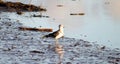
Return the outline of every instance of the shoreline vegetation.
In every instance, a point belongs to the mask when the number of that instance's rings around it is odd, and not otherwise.
[[[120,62],[120,49],[117,48],[113,49],[109,48],[105,46],[99,45],[95,43],[91,42],[85,41],[81,39],[70,38],[66,37],[59,39],[59,45],[56,46],[55,41],[54,39],[50,38],[40,38],[43,36],[47,34],[48,34],[48,32],[30,31],[23,31],[19,30],[19,27],[21,27],[24,25],[22,24],[16,20],[9,18],[6,16],[0,18],[0,53],[0,60],[1,64],[57,64],[61,63],[66,64],[119,64]],[[58,50],[61,49],[61,51]],[[57,47],[59,48],[56,48]]]
[[[46,9],[39,6],[37,6],[29,4],[24,4],[20,2],[4,2],[1,0],[0,1],[0,7],[3,7],[9,10],[6,10],[6,11],[10,10],[9,11],[13,12],[16,11],[22,11],[20,12],[25,11],[23,12],[28,11],[26,12],[31,11],[36,11],[34,12],[41,11],[48,11]]]
[[[19,27],[20,30],[24,30],[25,31],[26,30],[35,31],[48,32],[53,32],[53,29],[51,28],[35,28],[23,27]]]

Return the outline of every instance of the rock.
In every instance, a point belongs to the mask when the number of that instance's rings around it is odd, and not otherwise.
[[[24,13],[19,11],[17,13],[18,15],[22,15]]]
[[[44,52],[35,50],[29,52],[32,53],[37,53],[44,54]]]
[[[91,47],[93,45],[89,44],[85,44],[85,47]]]
[[[81,45],[80,42],[78,42],[74,44],[75,47]]]
[[[107,47],[104,46],[99,49],[103,50]]]
[[[0,31],[2,28],[3,27],[0,27]]]
[[[11,49],[9,48],[7,49],[3,49],[3,51],[11,51]]]
[[[66,62],[66,64],[73,64],[70,62]]]

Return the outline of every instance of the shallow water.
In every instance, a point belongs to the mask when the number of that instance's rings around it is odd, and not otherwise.
[[[55,25],[52,27],[56,27],[55,30],[57,29],[57,25],[60,24],[66,25],[65,26],[65,36],[74,38],[87,40],[92,42],[96,42],[103,45],[106,45],[113,48],[120,48],[120,42],[119,44],[120,34],[120,11],[120,6],[119,4],[120,0],[87,0],[74,0],[76,1],[68,0],[34,0],[30,3],[38,5],[42,5],[43,7],[47,8],[47,12],[45,14],[49,15],[51,17],[48,19],[47,20],[51,22],[51,26],[53,24]],[[77,16],[71,16],[70,13],[85,13],[85,15]],[[37,22],[33,22],[32,25],[33,26],[37,26],[41,23]],[[25,3],[29,3],[29,1],[24,0],[18,0],[20,1]],[[58,7],[55,5],[63,5],[63,7]],[[30,22],[25,23],[28,25],[30,25]],[[46,25],[50,25],[48,24],[43,24]]]

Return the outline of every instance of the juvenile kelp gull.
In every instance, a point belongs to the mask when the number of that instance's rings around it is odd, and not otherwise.
[[[51,37],[57,39],[62,38],[60,37],[64,37],[64,33],[63,30],[64,26],[60,24],[59,27],[60,28],[56,31],[47,35],[43,36],[43,38],[47,37],[45,38]]]

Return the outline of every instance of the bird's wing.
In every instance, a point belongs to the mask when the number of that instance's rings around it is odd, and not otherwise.
[[[54,36],[55,37],[59,34],[59,30],[57,31],[56,31],[52,33],[48,34]]]
[[[56,31],[47,35],[43,36],[46,37],[57,37],[55,36],[59,34],[59,30],[57,31]]]
[[[56,31],[52,33],[55,35],[58,35],[59,34],[59,30]]]

